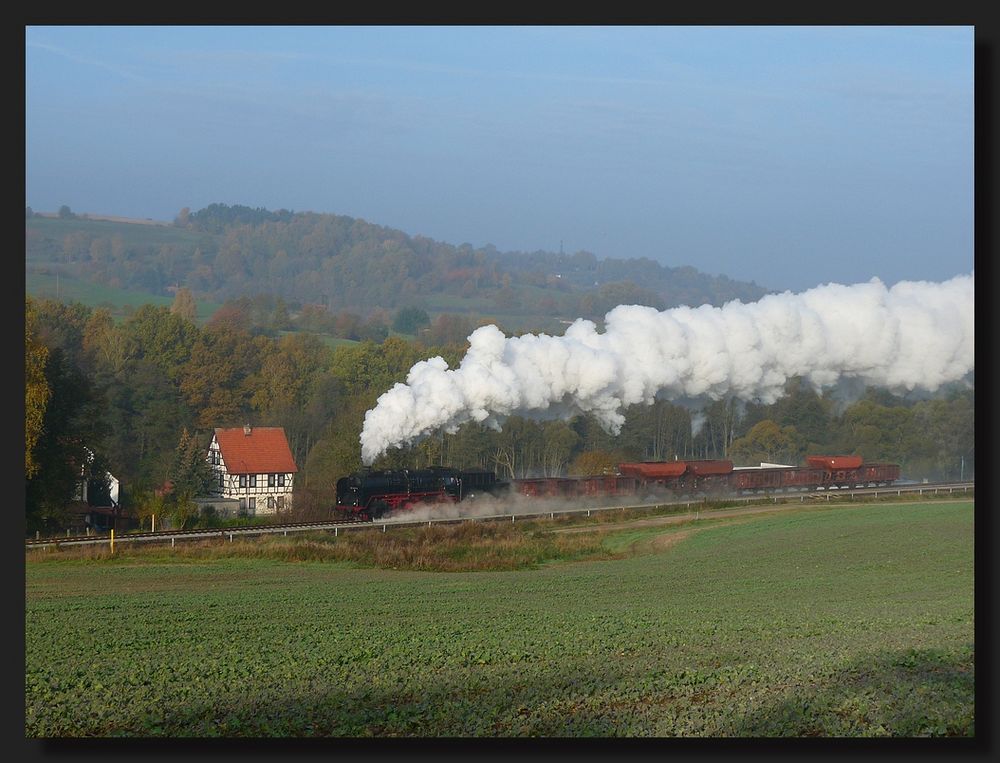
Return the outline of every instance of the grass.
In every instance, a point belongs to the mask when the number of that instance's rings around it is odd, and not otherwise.
[[[158,246],[164,244],[174,244],[182,246],[193,246],[198,244],[206,235],[170,225],[148,225],[141,222],[125,222],[82,217],[68,218],[34,216],[26,220],[25,230],[27,235],[43,236],[54,240],[61,244],[63,237],[77,233],[83,233],[91,236],[120,237],[126,246]]]
[[[79,559],[53,555],[26,564],[25,736],[736,736],[974,736],[973,502],[957,501],[802,509],[735,520],[700,520],[669,531],[687,533],[673,544],[656,545],[656,528],[615,529],[594,524],[592,532],[561,534],[583,545],[555,549],[514,570],[454,572],[385,569],[386,560],[327,556],[327,548],[393,534],[374,531],[342,534],[335,542],[314,539],[254,556],[178,550]],[[481,557],[488,547],[543,548],[556,533],[529,527],[469,523],[454,533],[398,535],[392,543],[442,558]]]
[[[105,560],[111,563],[127,560],[139,563],[176,560],[205,561],[244,558],[291,562],[304,561],[343,562],[356,567],[451,572],[532,569],[554,561],[615,558],[617,554],[603,545],[604,532],[569,535],[546,532],[529,532],[502,522],[463,523],[395,529],[387,534],[368,526],[335,536],[330,532],[298,533],[291,537],[268,535],[259,538],[219,542],[215,540],[186,542],[177,547],[119,544],[112,560],[108,545],[72,547],[29,551],[29,560],[33,562],[52,562],[68,560]]]
[[[110,310],[116,319],[123,320],[133,311],[147,304],[159,307],[170,307],[174,301],[173,295],[156,295],[152,293],[107,287],[70,276],[60,271],[57,284],[56,270],[52,267],[34,267],[29,265],[26,271],[25,293],[39,299],[58,299],[64,302],[77,302],[92,308],[104,307]],[[196,322],[202,326],[222,304],[198,299],[196,305]]]

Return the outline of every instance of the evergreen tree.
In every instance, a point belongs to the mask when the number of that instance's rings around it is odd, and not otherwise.
[[[173,495],[194,498],[204,496],[210,492],[213,480],[213,474],[206,457],[206,449],[199,446],[198,439],[184,427],[175,454],[169,477],[173,485]]]

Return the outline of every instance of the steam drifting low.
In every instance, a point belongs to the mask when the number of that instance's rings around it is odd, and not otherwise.
[[[514,414],[541,419],[567,418],[589,412],[609,433],[619,433],[627,406],[661,400],[734,398],[770,403],[782,396],[786,380],[799,375],[819,390],[850,379],[896,391],[933,390],[961,378],[974,369],[974,274],[958,276],[942,283],[900,282],[889,288],[877,279],[857,285],[828,284],[797,294],[786,292],[746,304],[734,300],[720,308],[707,305],[660,310],[636,305],[617,306],[605,316],[605,330],[599,333],[594,322],[578,318],[562,336],[534,335],[507,338],[495,325],[480,327],[469,336],[470,347],[457,369],[450,369],[441,356],[418,362],[410,370],[405,384],[398,383],[379,397],[376,406],[367,412],[360,437],[362,461],[368,465],[390,448],[409,444],[439,430],[451,433],[470,420],[498,429],[505,418]]]

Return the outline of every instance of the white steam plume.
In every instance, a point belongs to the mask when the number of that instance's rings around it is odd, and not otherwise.
[[[566,418],[588,412],[610,433],[619,433],[627,406],[661,399],[733,397],[770,403],[782,396],[786,380],[799,375],[820,390],[847,378],[897,391],[929,390],[961,378],[974,369],[974,273],[942,282],[900,282],[888,289],[878,279],[855,285],[828,284],[800,293],[771,294],[754,303],[730,302],[723,306],[680,307],[661,311],[637,305],[620,305],[605,315],[605,332],[598,332],[593,321],[577,319],[562,336],[528,335],[508,338],[494,325],[480,327],[469,336],[470,347],[457,369],[450,369],[441,356],[418,362],[410,370],[405,384],[397,383],[366,414],[360,438],[363,463],[369,464],[391,447],[412,443],[440,429],[451,433],[470,420],[496,428],[512,413],[542,419]]]

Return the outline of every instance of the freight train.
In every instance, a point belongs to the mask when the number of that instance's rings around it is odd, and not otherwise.
[[[512,494],[542,498],[610,498],[635,497],[640,500],[653,496],[664,499],[708,496],[717,497],[763,493],[888,486],[900,479],[900,465],[888,463],[865,463],[860,456],[808,456],[804,466],[763,464],[759,467],[735,467],[730,460],[685,460],[620,463],[614,473],[580,477],[543,477],[500,481],[494,472],[485,470],[461,470],[443,467],[410,470],[360,471],[338,480],[336,488],[336,516],[375,520],[393,513],[399,514],[419,506],[467,501],[486,495],[501,496]]]

